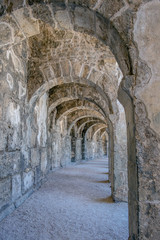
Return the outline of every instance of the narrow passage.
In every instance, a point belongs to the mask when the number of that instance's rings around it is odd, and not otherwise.
[[[128,216],[127,203],[113,203],[110,197],[110,185],[108,182],[108,177],[107,160],[105,158],[89,161],[78,165],[70,166],[66,168],[57,170],[49,174],[48,181],[17,209],[0,223],[0,240],[127,240],[128,236]]]

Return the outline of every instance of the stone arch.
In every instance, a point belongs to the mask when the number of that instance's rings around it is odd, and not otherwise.
[[[86,110],[84,111],[88,110],[87,111],[94,114],[95,116],[95,112],[96,113],[100,114],[98,113],[100,112],[92,108],[86,107],[77,107],[73,108],[67,111],[58,118],[57,121],[60,121],[64,116],[68,116],[69,115],[70,117],[70,114],[73,114],[71,113],[79,110]],[[77,115],[80,116],[82,115]],[[69,125],[70,126],[72,123]],[[69,117],[68,118],[69,120]],[[70,120],[69,121],[70,123]]]
[[[93,133],[92,139],[93,137],[93,139],[97,137],[95,136],[102,130],[106,129],[106,125],[105,127],[101,126]],[[101,133],[100,136],[101,138]]]
[[[73,126],[70,133],[71,139],[71,162],[75,162],[76,158],[76,134],[75,127]]]
[[[65,82],[58,85],[56,82],[56,79],[53,79],[55,80],[46,83],[41,87],[37,90],[30,100],[29,104],[31,109],[35,106],[35,103],[44,93],[49,91],[49,97],[51,98],[51,102],[53,102],[53,100],[51,97],[52,92],[54,89],[54,87],[56,87],[61,88],[62,86],[64,92],[61,92],[62,98],[64,97],[68,99],[70,99],[75,98],[79,99],[85,94],[86,96],[87,91],[88,91],[90,94],[92,90],[94,91],[98,98],[99,102],[101,102],[102,108],[106,110],[106,114],[107,112],[109,115],[109,108],[111,112],[110,113],[112,113],[112,109],[110,104],[108,98],[101,88],[99,87],[95,84],[87,80],[83,79],[79,79],[79,82],[76,78],[74,84],[73,81],[70,79],[69,83],[65,83]],[[89,86],[87,87],[91,90],[89,91],[87,90],[86,92],[85,86]],[[89,94],[87,99],[87,96],[85,100],[89,99]],[[79,87],[80,85],[80,89],[79,91]],[[68,87],[68,89],[65,88]],[[62,95],[63,93],[64,95],[64,96]],[[55,98],[54,101],[56,100]],[[56,89],[57,92],[57,88]],[[84,94],[83,92],[84,90]]]
[[[101,133],[102,143],[104,155],[107,156],[108,154],[108,135],[106,131],[106,130],[107,129],[101,131]]]
[[[85,159],[88,159],[89,157],[94,158],[99,156],[99,157],[103,155],[102,150],[101,142],[96,139],[93,139],[93,136],[92,136],[97,129],[98,127],[98,129],[103,126],[107,127],[107,125],[101,122],[90,122],[86,124],[82,132],[83,139],[85,146],[83,149],[83,155]],[[101,149],[100,151],[98,150]],[[92,131],[93,129],[93,133]]]
[[[96,123],[92,125],[87,129],[86,134],[86,138],[88,134],[90,135],[89,138],[91,139],[95,139],[93,138],[97,136],[96,135],[100,130],[106,128],[104,127],[108,127],[103,123]]]
[[[104,122],[105,122],[105,118],[102,118],[98,116],[94,115],[90,115],[86,114],[86,115],[76,118],[69,127],[68,130],[69,133],[73,125],[75,125],[78,121],[86,118],[89,119],[95,119],[100,120]]]
[[[115,29],[110,21],[94,11],[91,11],[91,10],[84,7],[75,6],[72,10],[71,8],[69,15],[69,20],[71,15],[75,18],[75,22],[73,23],[72,21],[73,27],[76,31],[86,31],[88,35],[89,34],[94,34],[100,39],[108,45],[109,45],[113,52],[116,57],[117,60],[125,76],[129,74],[131,74],[130,59],[128,52],[128,50],[116,29]],[[95,19],[94,24],[90,26],[86,24],[83,26],[81,26],[81,21],[82,23],[85,16],[89,20],[88,15],[92,18],[90,19]],[[46,22],[46,18],[39,15],[36,19],[40,19]],[[26,33],[23,35],[31,34],[33,33],[31,33],[26,32],[24,28],[22,33]],[[51,22],[47,22],[47,24],[54,25],[53,21],[49,21]],[[22,22],[18,21],[18,17],[17,17],[17,21],[21,27],[21,23]],[[34,19],[36,14],[40,14],[35,11],[34,15]],[[40,89],[36,92],[41,95]],[[37,28],[33,35],[37,34]],[[64,11],[62,11],[61,15],[64,15]],[[80,26],[76,24],[80,21]],[[62,23],[58,23],[61,27],[62,27]],[[106,33],[105,31],[104,33],[103,29],[107,29]],[[17,11],[17,16],[19,16],[20,15]],[[36,99],[36,95],[32,98]],[[65,8],[61,9],[66,11]],[[61,82],[60,78],[58,82]],[[56,17],[57,22],[58,17]],[[95,24],[96,22],[96,26],[95,28]],[[82,13],[83,11],[84,15]]]
[[[99,119],[98,119],[89,119],[91,120],[86,120],[82,123],[81,124],[78,128],[78,132],[77,130],[78,135],[81,135],[81,131],[82,132],[85,125],[86,124],[90,122],[94,123],[98,122],[96,123],[101,122],[105,123],[101,120]]]
[[[63,116],[67,115],[71,112],[79,109],[85,109],[87,108],[91,110],[95,110],[101,114],[103,117],[103,113],[99,107],[97,107],[94,103],[84,100],[85,101],[77,100],[72,100],[70,101],[64,102],[64,104],[62,104],[57,107],[57,112],[56,119],[58,122],[58,119],[63,118]]]

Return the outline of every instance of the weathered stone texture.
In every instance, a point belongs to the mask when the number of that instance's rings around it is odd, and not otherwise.
[[[3,154],[1,154],[0,169],[0,178],[4,178],[9,176],[10,175],[14,175],[16,173],[20,172],[21,168],[21,164],[20,153],[19,151],[15,152],[7,152]]]
[[[12,177],[12,200],[14,201],[20,197],[22,193],[21,192],[21,175],[19,174],[15,175]]]
[[[128,167],[127,144],[127,132],[125,115],[124,110],[122,105],[118,102],[119,112],[119,119],[115,128],[115,132],[116,137],[115,142],[115,150],[114,167],[115,171],[114,188],[114,196],[117,201],[120,199],[124,201],[128,201]]]
[[[122,1],[114,0],[89,0],[47,1],[35,0],[22,1],[0,1],[0,133],[0,197],[0,207],[4,210],[8,205],[8,213],[21,203],[40,185],[48,172],[56,167],[63,167],[71,163],[71,150],[74,150],[74,161],[93,158],[107,153],[105,145],[108,141],[108,153],[110,165],[110,175],[112,194],[116,200],[127,200],[127,180],[129,189],[129,203],[130,239],[153,239],[158,240],[159,222],[159,190],[160,122],[159,95],[160,90],[159,77],[160,49],[159,42],[159,16],[160,3],[156,0],[133,1],[129,0]],[[117,98],[119,98],[125,109],[126,119],[118,107]],[[128,140],[128,179],[127,176],[127,157],[126,152]],[[102,135],[107,129],[107,136]],[[127,125],[127,134],[125,129]]]
[[[9,177],[8,179],[0,180],[0,209],[1,211],[3,207],[7,206],[7,204],[9,204],[11,200],[11,180]]]
[[[31,164],[33,168],[39,165],[40,163],[40,155],[39,150],[36,149],[38,148],[35,148],[31,149]]]
[[[30,189],[33,185],[34,181],[34,172],[32,171],[28,171],[30,172],[24,172],[23,175],[23,193],[24,193]]]

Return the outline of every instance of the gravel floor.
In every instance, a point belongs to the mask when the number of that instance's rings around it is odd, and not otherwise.
[[[78,165],[68,167],[64,169],[57,170],[51,173],[47,182],[17,209],[0,223],[0,240],[128,240],[128,211],[126,203],[113,203],[110,197],[110,186],[108,182],[107,165],[107,161],[104,159],[98,159]]]

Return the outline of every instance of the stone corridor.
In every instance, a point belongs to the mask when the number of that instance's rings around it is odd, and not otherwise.
[[[0,240],[72,240],[126,240],[128,237],[128,208],[127,203],[123,202],[113,203],[110,196],[111,194],[110,185],[108,182],[108,176],[107,159],[105,158],[98,159],[89,161],[85,161],[77,165],[75,163],[63,169],[57,169],[53,172],[49,174],[48,179],[39,190],[34,193],[30,198],[10,215],[3,220],[0,224]]]
[[[160,103],[160,26],[160,0],[0,0],[0,227],[0,240],[48,240],[73,239],[102,240],[122,239],[129,240],[160,240]],[[108,171],[104,160],[103,156],[108,156]],[[105,202],[112,199],[117,203]]]

